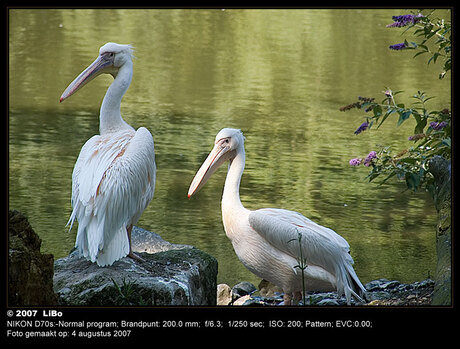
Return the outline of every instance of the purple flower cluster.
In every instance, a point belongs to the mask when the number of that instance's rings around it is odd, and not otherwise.
[[[430,127],[435,130],[440,130],[447,126],[448,123],[445,121],[441,121],[443,122],[432,122],[430,123]]]
[[[393,95],[391,89],[387,89],[386,91],[382,91],[385,95],[387,98],[393,98]]]
[[[351,159],[349,162],[350,165],[353,166],[359,166],[361,162],[361,159],[357,158],[353,158],[355,159]]]
[[[423,134],[415,134],[411,136],[408,137],[408,140],[411,141],[416,141],[418,140],[426,137],[426,135],[422,133]]]
[[[353,133],[357,135],[358,134],[364,131],[368,128],[369,125],[368,122],[366,122],[362,123],[359,127],[359,128]]]
[[[373,159],[377,158],[377,154],[375,151],[371,151],[364,160],[364,162],[362,159],[358,158],[351,159],[349,162],[349,165],[354,166],[359,166],[363,161],[363,164],[367,167],[371,165]]]
[[[367,156],[364,161],[364,165],[368,167],[371,163],[373,159],[377,157],[377,153],[375,151],[371,151]]]
[[[375,98],[373,98],[358,96],[358,99],[359,101],[339,108],[340,111],[345,111],[355,108],[361,109],[366,103],[371,104],[366,110],[364,111],[368,112],[368,111],[373,109],[374,107],[372,104],[374,102]]]
[[[420,19],[424,17],[421,13],[420,13],[416,15],[408,14],[409,15],[394,16],[391,18],[395,21],[393,22],[395,23],[389,24],[385,27],[402,27],[407,26],[407,25],[412,23],[413,24],[417,23]]]
[[[396,50],[402,50],[406,48],[406,47],[405,43],[399,43],[397,44],[391,45],[390,44],[389,49]]]

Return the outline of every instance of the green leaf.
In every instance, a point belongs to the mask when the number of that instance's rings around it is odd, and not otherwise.
[[[420,177],[418,174],[410,172],[406,172],[405,176],[406,182],[407,187],[412,190],[415,191],[417,190],[419,185],[420,185]]]
[[[412,113],[412,110],[408,110],[404,112],[403,111],[400,115],[400,118],[399,118],[397,126],[399,127],[403,122],[409,118]]]
[[[382,109],[380,105],[378,105],[373,108],[373,112],[375,117],[380,117],[382,114]]]
[[[423,119],[419,121],[418,120],[414,132],[414,134],[418,134],[423,133],[424,129],[425,128],[427,123],[427,119]],[[414,114],[413,114],[414,116],[416,115]]]
[[[385,182],[391,178],[396,175],[396,172],[394,172],[390,173],[384,180],[381,181],[383,182],[380,182],[381,185],[385,183]]]
[[[417,160],[413,158],[407,157],[405,158],[399,159],[398,162],[400,162],[414,164],[418,161]]]
[[[417,53],[412,57],[414,58],[420,55],[429,52],[427,51],[422,51]]]
[[[414,130],[414,134],[418,134],[423,133],[425,127],[427,123],[427,118],[422,118],[422,116],[415,110],[413,110],[412,113],[417,123]]]
[[[433,61],[435,64],[437,59],[441,54],[438,52],[437,52],[428,60],[428,64],[430,64],[430,63],[433,59]]]
[[[450,147],[451,147],[451,139],[450,137],[442,140],[442,144],[447,146]]]
[[[426,51],[424,52],[428,52],[429,51],[427,46],[422,44],[419,44],[418,46],[423,49]]]
[[[446,71],[447,71],[451,69],[451,59],[447,59],[444,65],[445,72]]]
[[[388,117],[388,116],[396,111],[395,109],[389,109],[384,116],[382,120],[378,126],[376,127],[379,128]]]

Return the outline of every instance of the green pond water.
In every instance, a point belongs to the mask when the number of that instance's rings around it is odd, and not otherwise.
[[[155,195],[137,225],[157,233],[170,242],[194,245],[217,258],[219,265],[218,282],[233,285],[241,281],[260,282],[239,261],[223,229],[220,204],[226,170],[224,165],[197,195],[188,201],[187,191],[193,177],[213,145],[215,135],[223,127],[241,128],[246,137],[246,167],[241,186],[241,199],[246,208],[278,207],[297,211],[319,223],[335,230],[349,242],[356,270],[363,283],[382,277],[410,282],[433,276],[435,269],[435,236],[436,214],[432,200],[427,193],[405,191],[405,184],[394,180],[383,186],[366,182],[367,169],[350,167],[348,161],[352,158],[365,156],[379,144],[391,145],[394,150],[408,149],[414,125],[412,120],[397,128],[395,120],[389,120],[377,131],[373,129],[357,136],[352,133],[364,120],[364,113],[354,110],[342,113],[339,108],[356,100],[358,95],[382,99],[385,87],[404,91],[401,102],[410,103],[410,96],[419,89],[437,97],[430,101],[430,108],[450,108],[450,77],[438,81],[439,65],[428,65],[424,55],[412,60],[413,52],[390,51],[387,46],[403,41],[402,29],[386,28],[393,15],[406,14],[400,10],[330,9],[326,10],[198,9],[183,10],[161,9],[91,9],[85,10],[11,9],[9,15],[9,207],[24,212],[43,241],[41,250],[60,258],[68,254],[75,242],[76,228],[70,231],[65,227],[71,212],[71,177],[73,167],[83,144],[98,132],[100,103],[113,77],[102,75],[60,105],[59,97],[70,82],[96,58],[100,46],[110,41],[134,45],[134,79],[122,102],[121,109],[124,119],[135,128],[145,126],[152,132],[156,147],[157,181]]]

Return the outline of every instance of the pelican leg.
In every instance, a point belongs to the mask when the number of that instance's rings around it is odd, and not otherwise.
[[[129,250],[128,257],[129,257],[137,261],[144,262],[146,261],[142,258],[133,253],[132,248],[131,237],[132,225],[130,225],[127,229],[128,238],[129,242]]]
[[[302,292],[300,291],[295,291],[293,294],[293,304],[298,305],[300,301],[302,298]]]
[[[302,299],[302,293],[299,291],[292,292],[294,293],[285,292],[283,296],[283,302],[279,304],[281,305],[298,305],[300,300]]]
[[[283,303],[281,304],[286,305],[292,305],[292,301],[291,303],[292,298],[292,294],[287,292],[285,292],[283,296]]]

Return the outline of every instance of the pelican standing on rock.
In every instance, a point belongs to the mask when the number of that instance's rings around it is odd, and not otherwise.
[[[60,98],[60,102],[69,97],[91,80],[102,73],[111,74],[114,78],[103,99],[100,111],[100,135],[95,135],[83,145],[72,174],[72,203],[73,211],[68,223],[71,229],[75,219],[78,219],[78,231],[75,246],[85,258],[102,266],[108,266],[123,257],[128,256],[137,259],[141,259],[133,254],[131,246],[131,230],[153,197],[156,177],[156,169],[153,137],[145,127],[140,127],[137,131],[123,120],[120,111],[121,100],[130,85],[133,73],[132,46],[108,43],[100,48],[98,58],[69,85]]]
[[[362,301],[358,293],[366,292],[352,266],[353,260],[349,253],[349,245],[345,239],[332,230],[317,224],[297,212],[281,209],[268,208],[251,211],[243,207],[239,194],[240,183],[245,164],[244,136],[239,129],[224,128],[217,134],[214,147],[192,181],[188,194],[189,198],[199,190],[219,167],[228,160],[229,165],[222,198],[222,217],[226,235],[231,241],[237,256],[246,268],[259,277],[267,280],[283,289],[285,306],[291,304],[293,293],[295,301],[300,300],[302,288],[302,279],[298,261],[303,260],[307,266],[304,270],[305,290],[326,291],[336,290],[340,294],[345,294],[348,305],[352,295]]]

